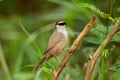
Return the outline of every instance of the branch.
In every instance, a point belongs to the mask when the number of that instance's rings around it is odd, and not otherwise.
[[[93,71],[94,65],[95,67],[96,59],[100,56],[101,50],[100,52],[101,48],[101,44],[93,55],[92,57],[91,55],[87,63],[85,76],[85,80],[90,80],[91,78],[91,76]],[[105,39],[102,44],[103,48],[106,46],[115,33],[119,30],[120,24],[120,18],[115,24],[113,28],[110,33],[109,33]]]
[[[67,62],[77,47],[80,42],[87,33],[92,26],[96,18],[94,15],[89,22],[82,31],[79,35],[71,46],[68,50],[67,54],[66,54],[60,63],[60,64],[56,70],[55,70],[53,74],[54,80],[58,80],[58,77],[61,72],[65,66]]]

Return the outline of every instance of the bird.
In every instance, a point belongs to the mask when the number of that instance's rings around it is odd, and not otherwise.
[[[63,50],[64,49],[67,42],[67,39],[68,35],[65,27],[66,25],[66,23],[62,20],[60,20],[56,22],[54,30],[51,36],[50,37],[50,38],[44,52],[44,55],[43,56],[37,64],[33,69],[33,72],[37,71],[42,64],[46,61],[47,61],[52,58],[58,56]]]

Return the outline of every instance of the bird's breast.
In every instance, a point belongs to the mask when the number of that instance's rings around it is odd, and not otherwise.
[[[65,36],[66,40],[68,36],[67,33],[66,29],[62,28],[64,29],[58,29],[56,30],[61,33]]]

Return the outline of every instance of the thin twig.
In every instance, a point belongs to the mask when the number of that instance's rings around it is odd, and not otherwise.
[[[58,80],[58,77],[61,72],[65,66],[67,62],[77,47],[80,42],[84,37],[92,26],[96,18],[94,15],[89,22],[82,31],[76,39],[72,45],[68,50],[67,54],[65,55],[57,69],[55,70],[53,74],[54,80]]]
[[[91,77],[93,70],[94,67],[97,59],[100,55],[101,51],[100,52],[101,48],[101,44],[93,55],[92,57],[91,55],[87,63],[86,71],[85,76],[85,80],[90,80],[91,78]],[[107,36],[103,42],[102,45],[103,48],[106,46],[115,33],[119,30],[120,24],[120,18],[115,24],[112,30],[111,31]]]

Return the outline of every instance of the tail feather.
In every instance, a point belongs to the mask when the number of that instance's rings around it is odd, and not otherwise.
[[[44,63],[45,60],[46,62],[46,57],[43,57],[35,67],[34,67],[32,72],[33,72],[37,71],[40,66]]]

